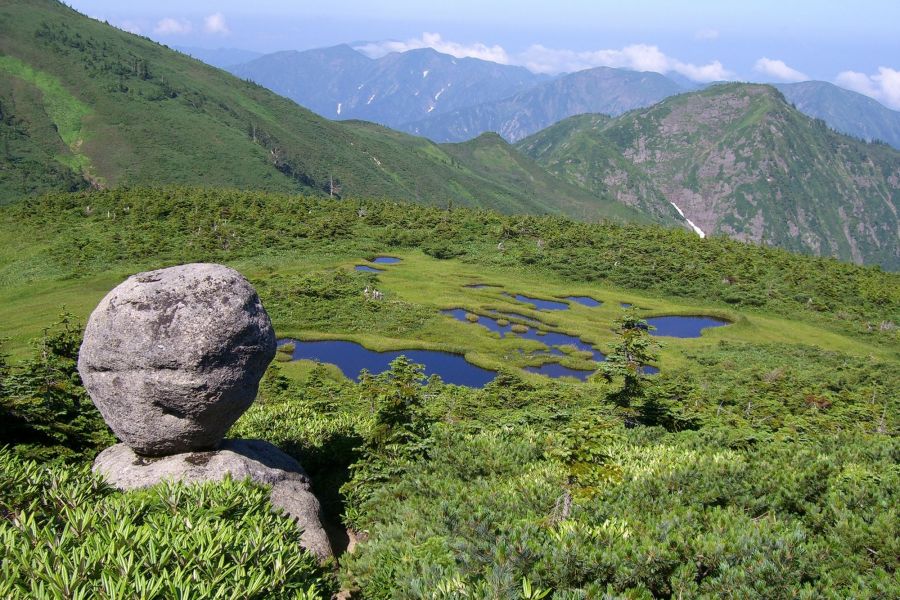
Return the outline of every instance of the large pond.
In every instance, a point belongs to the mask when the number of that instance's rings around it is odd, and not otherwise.
[[[683,338],[695,338],[700,336],[703,329],[711,327],[718,327],[730,324],[729,321],[712,317],[700,316],[665,316],[661,317],[655,317],[646,319],[647,323],[657,329],[650,332],[655,336],[659,336]]]
[[[424,350],[409,350],[382,352],[370,350],[354,342],[339,340],[305,341],[287,339],[279,341],[279,346],[291,342],[296,346],[292,355],[293,360],[305,359],[334,364],[349,378],[358,380],[360,372],[365,369],[374,374],[380,373],[389,369],[390,362],[402,355],[416,363],[424,365],[426,377],[437,374],[447,383],[479,388],[494,379],[495,373],[469,363],[460,355],[445,352]]]
[[[534,305],[539,310],[565,310],[569,309],[569,305],[564,302],[548,300],[530,297],[522,294],[512,294],[507,292],[503,292],[503,295],[514,299],[519,302]]]

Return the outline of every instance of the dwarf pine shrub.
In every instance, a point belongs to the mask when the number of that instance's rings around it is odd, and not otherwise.
[[[328,598],[334,590],[331,578],[322,570],[313,556],[299,547],[300,533],[291,519],[272,510],[266,487],[232,480],[191,486],[165,483],[140,491],[121,493],[109,487],[84,464],[79,466],[43,466],[20,458],[6,448],[0,449],[0,545],[4,550],[0,571],[0,597],[9,599],[215,598]]]

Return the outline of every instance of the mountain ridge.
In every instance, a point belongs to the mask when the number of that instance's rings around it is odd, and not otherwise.
[[[706,234],[722,234],[749,242],[775,245],[798,251],[881,265],[894,270],[900,266],[898,207],[900,200],[900,153],[884,145],[866,143],[832,131],[821,121],[813,120],[794,109],[774,87],[755,84],[725,84],[671,97],[649,108],[636,110],[611,120],[585,115],[573,117],[519,142],[516,146],[558,175],[592,189],[605,189],[619,200],[649,213],[666,214],[674,204]]]
[[[516,188],[489,178],[477,165],[453,165],[454,159],[433,142],[394,132],[377,131],[328,120],[260,86],[240,79],[154,42],[88,18],[52,0],[6,1],[0,7],[0,131],[4,145],[0,149],[0,201],[8,202],[20,196],[49,190],[138,185],[180,184],[357,197],[394,197],[444,206],[452,202],[492,208],[506,212],[566,212],[559,206],[569,206],[577,215],[648,220],[634,210],[558,181],[559,197],[540,202]],[[548,187],[556,177],[545,172]]]

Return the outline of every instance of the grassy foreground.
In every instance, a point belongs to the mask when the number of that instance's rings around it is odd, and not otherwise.
[[[6,545],[24,545],[29,503],[52,508],[53,471],[22,459],[82,464],[110,439],[73,371],[80,324],[51,328],[63,303],[81,322],[104,294],[130,273],[190,261],[219,261],[238,268],[256,285],[280,336],[353,339],[375,349],[430,348],[460,352],[476,364],[500,370],[497,379],[480,391],[421,380],[418,367],[400,359],[388,373],[353,384],[325,365],[274,362],[263,381],[259,399],[234,427],[231,436],[265,438],[300,459],[310,474],[330,522],[348,527],[357,547],[339,558],[329,575],[300,560],[279,575],[312,598],[333,588],[332,574],[349,591],[363,598],[469,598],[838,597],[892,598],[898,592],[898,379],[898,278],[895,274],[665,230],[376,202],[327,202],[292,196],[189,189],[163,189],[51,196],[0,209],[0,332],[10,364],[0,360],[0,399],[12,456],[2,455],[0,476],[17,483],[0,491],[0,510],[22,518],[0,522]],[[619,379],[552,380],[522,372],[538,342],[500,336],[439,314],[441,309],[515,311],[540,320],[547,329],[578,335],[608,353],[619,340],[613,326],[623,301],[639,307],[639,315],[694,314],[721,316],[734,322],[692,339],[665,339],[657,361],[662,373],[627,389]],[[80,515],[78,506],[58,517],[38,512],[40,553],[22,554],[21,566],[7,573],[13,596],[28,597],[30,579],[56,585],[42,563],[67,566],[50,542],[59,531],[83,523],[64,551],[91,557],[90,543],[120,534]],[[208,491],[205,514],[230,514],[229,527],[242,527],[242,510],[262,517],[260,495],[249,487]],[[545,299],[588,294],[604,304],[554,312],[534,311],[501,295],[501,289]],[[78,578],[78,588],[94,594],[119,576],[97,567]],[[139,501],[99,491],[106,509],[129,516]],[[352,270],[382,253],[403,259],[376,275]],[[266,543],[287,553],[291,531],[267,525]],[[200,565],[184,562],[181,573],[205,585],[218,580]],[[158,518],[172,533],[153,544],[179,539],[179,507]],[[271,589],[254,572],[244,571],[246,589]],[[382,301],[365,301],[366,285],[384,292]],[[98,485],[78,470],[76,489]],[[222,581],[201,589],[239,593]],[[134,560],[148,561],[149,546],[137,546]],[[253,537],[260,522],[256,516],[241,533]],[[500,286],[472,290],[473,282]],[[578,367],[577,354],[562,361]]]

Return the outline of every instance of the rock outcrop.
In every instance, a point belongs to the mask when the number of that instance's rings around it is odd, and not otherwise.
[[[136,274],[112,290],[99,304],[89,319],[79,357],[79,371],[87,391],[114,433],[139,454],[157,456],[215,447],[238,417],[250,406],[257,393],[259,381],[276,351],[275,335],[270,321],[252,285],[235,270],[216,264],[191,264]]]
[[[276,341],[271,322],[251,284],[235,270],[216,264],[190,264],[133,275],[110,292],[90,316],[79,356],[78,368],[88,393],[115,434],[124,442],[102,451],[93,466],[112,485],[124,490],[150,486],[167,480],[191,483],[222,480],[226,475],[271,486],[271,503],[293,517],[301,531],[302,546],[323,559],[333,554],[320,519],[320,505],[300,464],[271,444],[257,440],[222,440],[226,432],[255,399],[260,379],[276,353]]]
[[[151,486],[165,480],[193,483],[222,480],[228,474],[236,480],[248,478],[257,483],[271,486],[271,503],[292,517],[302,530],[301,539],[304,547],[323,559],[332,556],[331,546],[319,518],[320,504],[311,491],[310,480],[298,462],[268,442],[257,440],[225,440],[216,451],[190,452],[161,457],[149,457],[138,455],[125,444],[117,444],[101,452],[95,460],[93,469],[102,474],[108,483],[120,489],[128,490]]]

